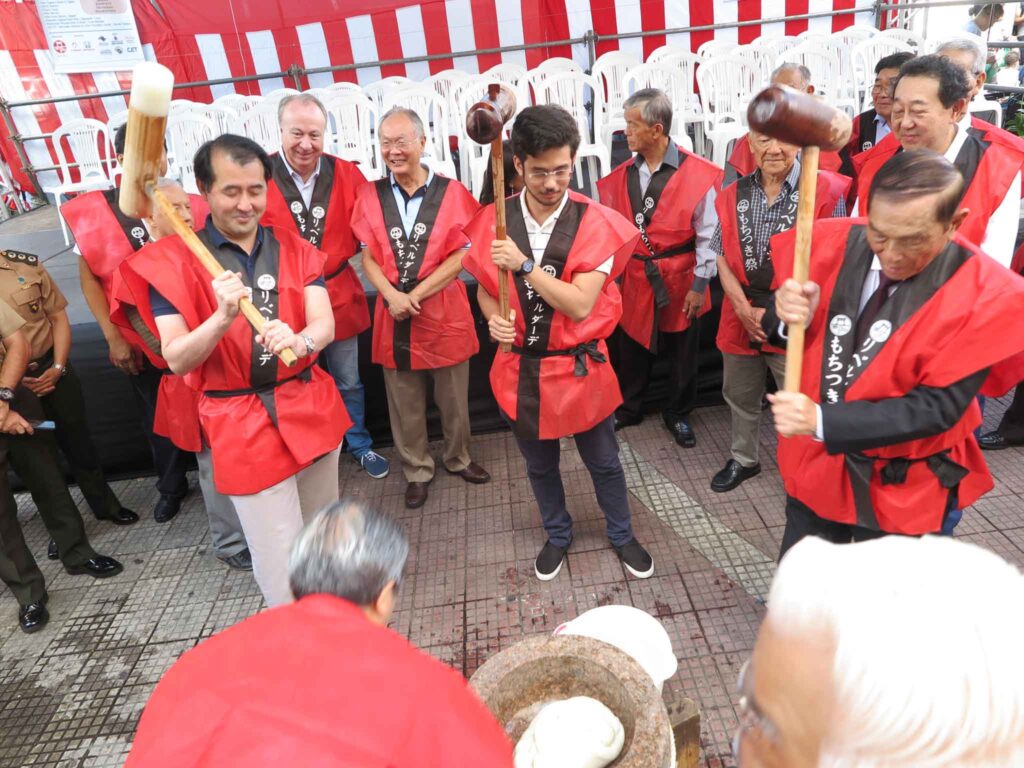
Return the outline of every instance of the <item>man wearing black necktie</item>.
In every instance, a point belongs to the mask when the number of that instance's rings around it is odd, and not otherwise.
[[[810,279],[802,285],[792,279],[793,231],[775,237],[772,250],[778,284],[774,306],[767,311],[762,325],[772,344],[786,345],[785,325],[805,323],[806,333],[801,392],[773,395],[773,414],[780,437],[779,464],[788,497],[782,554],[805,535],[816,535],[835,542],[857,541],[891,533],[909,535],[937,533],[952,510],[964,509],[993,486],[972,431],[980,421],[977,394],[1001,394],[1024,377],[1024,330],[1008,330],[1004,320],[1024,311],[1024,282],[956,233],[969,212],[958,204],[964,181],[956,166],[935,152],[920,150],[899,153],[877,171],[868,196],[869,219],[824,220],[814,224]]]

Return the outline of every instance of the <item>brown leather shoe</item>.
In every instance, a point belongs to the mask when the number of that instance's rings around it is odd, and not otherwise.
[[[446,470],[450,474],[457,475],[469,483],[476,484],[484,484],[490,481],[491,477],[489,473],[476,463],[471,461],[465,468],[459,471]]]
[[[414,509],[422,507],[425,503],[428,497],[428,489],[429,483],[425,482],[409,482],[405,492],[405,504],[407,508]]]

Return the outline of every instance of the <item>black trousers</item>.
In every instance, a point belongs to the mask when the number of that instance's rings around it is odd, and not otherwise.
[[[1013,399],[1003,416],[997,431],[1010,443],[1024,443],[1024,382],[1020,382],[1015,389]]]
[[[9,588],[19,604],[24,605],[41,599],[45,591],[44,578],[25,541],[17,516],[17,507],[8,479],[8,438],[0,435],[0,579]]]
[[[585,432],[575,434],[574,439],[581,457],[591,476],[598,502],[606,518],[606,531],[609,539],[615,546],[623,546],[634,538],[624,473],[619,456],[617,439],[615,435],[613,417],[609,417]],[[559,439],[524,439],[517,437],[517,443],[527,465],[527,472],[549,540],[557,547],[567,547],[571,541],[572,519],[566,507],[565,493],[559,466],[560,444]]]
[[[153,425],[155,417],[160,382],[165,372],[153,366],[144,358],[143,366],[138,375],[130,376],[136,399],[143,414],[143,428],[151,449],[154,465],[158,476],[157,489],[161,495],[184,496],[188,491],[188,483],[186,474],[192,463],[191,454],[176,447],[172,441],[153,432]]]
[[[887,535],[885,532],[850,524],[839,523],[821,518],[807,506],[793,497],[787,495],[785,511],[786,517],[786,524],[780,551],[780,560],[790,548],[807,536],[816,536],[833,543],[850,543],[875,539]]]
[[[73,475],[94,515],[99,518],[114,516],[121,508],[121,504],[105,479],[96,449],[91,437],[86,418],[86,409],[80,381],[70,363],[63,377],[58,380],[54,392],[39,398],[47,418],[55,422],[57,443],[69,463]]]
[[[693,410],[697,395],[700,318],[695,318],[685,331],[677,333],[658,333],[659,351],[657,355],[651,354],[647,348],[633,340],[619,326],[610,339],[609,348],[614,369],[617,375],[624,401],[615,413],[620,420],[631,421],[642,416],[643,399],[649,383],[655,360],[663,356],[668,358],[670,365],[669,371],[668,396],[662,408],[663,419],[668,423],[673,423],[686,416]]]

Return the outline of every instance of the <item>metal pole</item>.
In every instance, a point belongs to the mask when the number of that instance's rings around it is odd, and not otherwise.
[[[965,0],[925,0],[925,2],[886,2],[883,0],[876,5],[884,11],[912,10],[928,8],[945,7],[970,6],[978,4]]]
[[[303,73],[303,69],[298,65],[293,63],[288,70],[289,75],[292,77],[295,89],[300,91],[303,90],[302,86],[301,77]]]
[[[22,139],[18,132],[12,116],[10,104],[0,95],[0,111],[6,128],[23,169],[33,186],[38,197],[43,197],[43,192],[35,171],[27,156]]]
[[[592,71],[594,65],[596,60],[596,36],[592,29],[586,33],[586,40],[589,64],[589,71]]]

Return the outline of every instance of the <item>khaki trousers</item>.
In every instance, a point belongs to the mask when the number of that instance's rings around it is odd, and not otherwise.
[[[255,494],[230,496],[245,536],[252,559],[254,577],[269,607],[291,602],[293,598],[289,585],[288,566],[291,547],[305,523],[322,508],[339,500],[338,466],[340,446],[297,474]]]
[[[456,365],[436,369],[405,371],[383,368],[393,440],[400,456],[407,482],[428,482],[434,477],[435,463],[429,453],[426,415],[428,388],[433,383],[433,398],[440,413],[445,446],[443,460],[447,469],[455,473],[466,468],[471,461],[469,452],[470,430],[468,399],[469,362],[465,361]]]
[[[759,437],[758,433],[761,416],[761,405],[765,390],[766,373],[770,369],[779,388],[784,384],[785,360],[783,355],[772,353],[760,353],[753,355],[740,355],[723,353],[723,396],[731,411],[731,455],[742,467],[751,467],[758,463]]]

